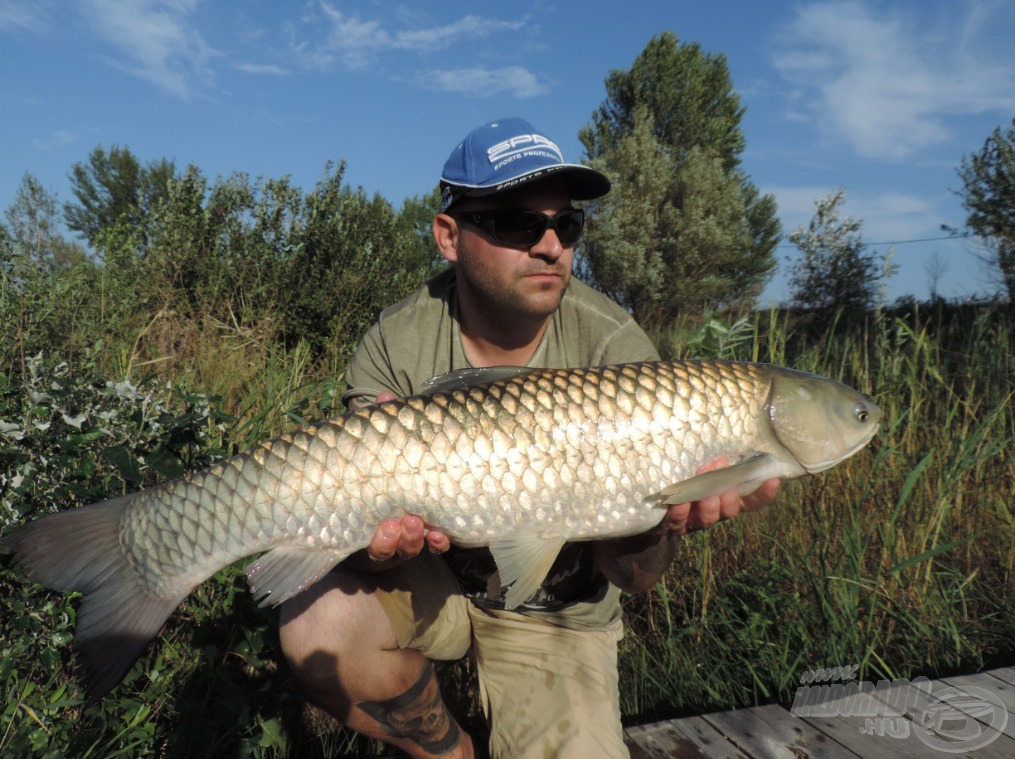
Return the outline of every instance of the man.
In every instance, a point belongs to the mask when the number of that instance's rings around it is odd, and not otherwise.
[[[677,537],[773,500],[779,481],[771,480],[743,501],[735,491],[701,502],[670,507],[659,529],[630,538],[566,544],[537,594],[516,610],[505,611],[502,598],[486,594],[486,580],[494,569],[489,551],[455,549],[448,538],[412,515],[382,523],[369,547],[282,608],[281,646],[300,682],[317,703],[355,730],[398,746],[414,757],[475,755],[477,748],[444,707],[430,660],[456,660],[472,650],[478,673],[482,703],[491,728],[490,754],[505,757],[543,756],[626,757],[620,722],[616,655],[621,632],[620,591],[641,592],[653,587],[674,556]],[[348,368],[345,402],[352,408],[418,392],[427,378],[457,369],[501,365],[572,367],[657,359],[655,348],[625,310],[571,277],[574,248],[583,227],[583,214],[571,204],[605,195],[611,185],[605,176],[587,167],[565,163],[556,145],[522,119],[508,118],[477,128],[451,153],[441,177],[442,208],[432,224],[435,241],[451,268],[384,313],[364,338]]]

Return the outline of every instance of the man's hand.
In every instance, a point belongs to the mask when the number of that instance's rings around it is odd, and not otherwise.
[[[780,479],[773,478],[766,481],[754,492],[742,497],[735,488],[718,495],[691,503],[674,504],[669,507],[659,527],[660,531],[682,535],[688,532],[710,528],[718,522],[736,517],[741,511],[750,511],[759,509],[775,499],[780,485]],[[720,457],[698,469],[696,475],[729,466],[731,462],[725,457]]]
[[[406,514],[400,520],[388,519],[381,523],[366,550],[369,557],[378,562],[385,562],[397,556],[403,559],[410,558],[420,553],[425,545],[434,553],[442,553],[450,549],[450,540],[447,535],[437,530],[427,529],[422,519],[416,515]]]
[[[408,514],[399,519],[388,519],[381,523],[375,532],[366,552],[370,559],[393,566],[401,562],[391,561],[396,558],[407,559],[418,555],[426,545],[431,552],[439,554],[447,551],[451,544],[450,539],[445,533],[428,528],[419,516]],[[393,400],[397,397],[391,392],[381,392],[376,399],[377,403]]]
[[[641,535],[596,542],[594,550],[600,571],[615,585],[630,593],[643,592],[655,586],[675,555],[677,541],[673,539],[688,532],[710,528],[720,521],[736,517],[740,512],[758,509],[772,501],[776,496],[780,483],[779,479],[771,479],[764,482],[755,492],[742,497],[736,488],[698,502],[670,505],[659,527]],[[697,470],[697,474],[729,466],[728,458],[720,457]]]

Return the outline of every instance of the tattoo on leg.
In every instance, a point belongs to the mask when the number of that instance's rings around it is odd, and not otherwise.
[[[378,723],[386,734],[394,738],[415,740],[422,748],[433,754],[444,754],[454,749],[460,743],[461,735],[459,726],[448,712],[440,694],[432,663],[427,659],[417,681],[404,693],[388,700],[360,702],[357,706]]]

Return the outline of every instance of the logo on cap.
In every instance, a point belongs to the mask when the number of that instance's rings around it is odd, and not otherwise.
[[[521,134],[496,144],[487,150],[487,156],[495,171],[514,160],[522,156],[547,158],[553,161],[563,163],[563,157],[559,148],[554,142],[539,134]]]

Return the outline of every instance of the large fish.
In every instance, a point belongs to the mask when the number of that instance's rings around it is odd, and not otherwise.
[[[278,604],[307,588],[350,554],[366,546],[382,520],[413,512],[463,546],[490,546],[509,609],[523,602],[539,587],[564,542],[630,535],[649,530],[663,519],[666,504],[697,500],[734,487],[747,494],[768,477],[790,478],[824,470],[860,450],[877,431],[882,412],[870,399],[830,379],[770,365],[720,362],[654,362],[579,369],[524,369],[513,367],[469,370],[440,378],[423,394],[381,403],[286,434],[196,473],[141,492],[41,518],[20,528],[1,544],[33,580],[55,589],[83,593],[76,635],[79,661],[93,701],[115,685],[176,607],[198,584],[237,559],[267,551],[246,570],[252,591],[264,603]],[[696,469],[722,455],[733,465],[696,476]]]

